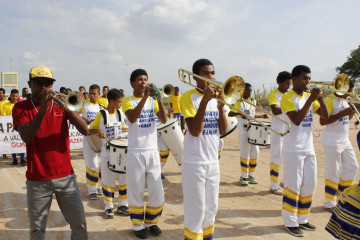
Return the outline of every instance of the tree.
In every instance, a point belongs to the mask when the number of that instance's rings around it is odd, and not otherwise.
[[[340,73],[344,73],[348,75],[351,80],[356,81],[360,81],[360,46],[356,49],[351,51],[351,53],[346,62],[341,66],[336,68],[336,71]]]

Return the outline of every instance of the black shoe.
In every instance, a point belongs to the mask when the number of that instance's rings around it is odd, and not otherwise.
[[[16,160],[17,161],[13,160],[12,165],[15,165],[13,166],[18,165],[18,161]]]
[[[162,174],[164,173],[161,173],[161,179],[164,180],[165,178],[166,177]]]
[[[26,165],[26,161],[25,160],[21,160],[20,163],[20,165],[25,166]]]
[[[162,232],[160,228],[156,225],[153,225],[149,227],[149,229],[152,235],[157,236],[161,234]]]
[[[133,230],[134,233],[136,237],[138,237],[140,239],[148,239],[148,235],[145,228],[137,231]]]
[[[298,227],[285,227],[286,230],[292,235],[298,237],[303,237],[304,235],[302,230]]]
[[[311,231],[315,231],[316,230],[316,226],[313,225],[308,222],[304,224],[299,224],[299,227],[305,230]]]

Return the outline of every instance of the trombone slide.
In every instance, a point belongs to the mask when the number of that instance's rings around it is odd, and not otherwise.
[[[192,76],[202,80],[208,83],[218,87],[222,89],[223,93],[224,100],[217,98],[217,100],[223,103],[236,112],[240,113],[245,116],[249,119],[254,121],[266,128],[267,128],[274,133],[280,136],[284,136],[289,132],[291,125],[287,122],[264,109],[261,110],[279,120],[281,122],[285,124],[287,128],[284,132],[280,132],[268,126],[252,117],[239,109],[238,109],[233,106],[238,100],[242,99],[242,96],[245,89],[245,82],[242,77],[238,76],[233,76],[228,79],[224,83],[198,75],[180,68],[178,72],[179,79],[184,83],[196,88],[199,89],[196,85],[191,82],[190,76]],[[245,101],[256,108],[259,107],[243,99]]]
[[[259,121],[247,114],[234,107],[230,108],[233,109],[245,116],[249,119],[256,122],[262,126],[268,129],[277,135],[282,137],[283,136],[287,134],[290,131],[291,125],[290,123],[277,116],[270,112],[260,107],[255,104],[251,103],[251,102],[246,100],[242,98],[241,101],[243,101],[252,106],[256,108],[260,108],[261,110],[262,111],[276,119],[285,124],[286,128],[283,132],[278,131],[271,127]]]

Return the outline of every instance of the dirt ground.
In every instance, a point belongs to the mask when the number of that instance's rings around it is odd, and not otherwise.
[[[215,225],[215,239],[297,239],[285,232],[281,215],[281,209],[282,197],[270,194],[269,189],[269,168],[270,148],[261,146],[259,163],[255,175],[260,184],[243,187],[238,183],[240,173],[239,154],[239,144],[237,138],[237,131],[235,131],[225,138],[225,144],[220,162],[221,168],[221,178],[219,200],[219,208]],[[0,240],[17,240],[28,239],[29,229],[27,214],[25,176],[26,167],[12,167],[10,159],[0,159]],[[129,217],[116,215],[113,220],[104,219],[104,205],[101,197],[97,200],[89,200],[86,193],[85,169],[82,150],[74,150],[71,155],[73,165],[81,191],[83,202],[85,209],[89,236],[91,240],[136,239],[130,229],[131,225]],[[165,207],[159,225],[164,232],[160,237],[149,237],[149,239],[183,239],[183,207],[180,169],[171,154],[164,169],[166,178],[163,182],[166,200]],[[314,232],[305,231],[305,239],[329,239],[333,238],[324,229],[331,215],[323,209],[324,193],[324,153],[321,143],[321,138],[314,139],[318,165],[318,181],[310,217],[310,222],[318,227]],[[53,202],[47,224],[46,239],[70,239],[70,229],[59,209],[55,200]],[[350,136],[357,158],[360,159],[359,152],[356,141],[357,130],[352,120],[350,127]],[[318,124],[320,132],[323,129]],[[360,180],[358,174],[356,181]]]

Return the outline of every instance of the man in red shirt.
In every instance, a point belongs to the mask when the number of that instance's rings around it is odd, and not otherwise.
[[[59,206],[72,231],[71,235],[71,239],[87,239],[87,233],[84,209],[76,179],[70,160],[69,135],[67,120],[77,128],[83,135],[89,134],[86,122],[75,112],[69,110],[57,105],[53,97],[55,93],[52,87],[55,80],[50,69],[46,67],[34,67],[30,71],[28,84],[32,92],[32,97],[15,105],[12,112],[14,129],[18,131],[23,141],[26,143],[27,158],[27,170],[26,175],[28,214],[30,225],[30,239],[44,239],[47,217],[49,213],[53,194],[55,194]]]

